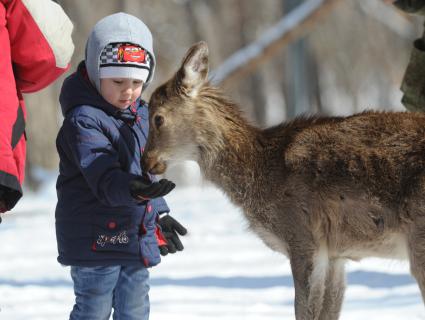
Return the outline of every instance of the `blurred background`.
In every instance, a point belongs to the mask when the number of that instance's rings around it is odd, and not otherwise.
[[[346,115],[366,109],[402,110],[400,85],[409,57],[412,41],[420,35],[421,19],[406,15],[392,6],[391,1],[377,0],[343,0],[337,1],[321,1],[331,3],[323,11],[319,19],[314,19],[307,28],[302,29],[302,36],[280,45],[272,54],[263,55],[251,68],[249,73],[224,81],[221,85],[227,95],[240,104],[249,120],[260,126],[269,126],[303,113],[318,113],[330,115]],[[166,80],[175,72],[190,45],[200,40],[207,41],[210,51],[210,66],[212,70],[218,68],[230,56],[242,48],[262,38],[266,32],[292,10],[304,2],[303,0],[143,0],[57,0],[74,23],[73,39],[76,44],[70,74],[84,57],[85,42],[92,27],[101,18],[112,13],[123,11],[141,18],[150,28],[154,37],[154,48],[158,63],[154,80],[143,96],[147,101],[153,89]],[[41,92],[25,96],[28,108],[28,154],[27,187],[37,188],[41,178],[35,169],[58,170],[58,160],[55,145],[55,138],[62,121],[58,100],[62,78],[53,85]],[[184,170],[180,169],[167,173],[181,185],[190,183]]]

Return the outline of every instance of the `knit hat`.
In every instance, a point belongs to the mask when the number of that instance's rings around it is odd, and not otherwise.
[[[99,78],[129,78],[141,80],[146,83],[151,71],[151,59],[149,53],[139,46],[129,43],[109,43],[102,51],[100,56],[99,73]]]

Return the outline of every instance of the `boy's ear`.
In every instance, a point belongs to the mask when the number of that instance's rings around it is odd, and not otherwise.
[[[184,58],[181,66],[176,75],[177,79],[176,84],[181,88],[176,88],[181,90],[191,97],[195,97],[202,86],[207,80],[208,72],[208,47],[206,42],[202,41],[193,45],[187,52]]]

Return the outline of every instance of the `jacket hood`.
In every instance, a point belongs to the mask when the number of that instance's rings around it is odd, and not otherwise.
[[[98,91],[100,91],[99,66],[100,62],[100,56],[103,49],[110,43],[131,43],[139,46],[143,48],[150,54],[152,63],[149,76],[144,86],[145,89],[151,81],[155,70],[156,61],[153,51],[152,34],[146,25],[140,19],[125,13],[122,12],[110,15],[98,21],[89,36],[86,46],[85,58],[88,76],[90,80]]]
[[[67,77],[63,83],[60,94],[59,99],[63,116],[66,117],[66,114],[73,108],[80,105],[89,105],[101,109],[108,114],[125,121],[134,121],[136,118],[136,113],[129,108],[122,110],[115,107],[105,100],[97,91],[88,78],[85,62],[83,60],[79,65],[76,72]],[[142,101],[139,97],[135,104],[136,106]]]

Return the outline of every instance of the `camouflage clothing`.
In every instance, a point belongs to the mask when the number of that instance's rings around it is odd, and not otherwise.
[[[406,70],[401,87],[401,89],[404,94],[401,101],[408,111],[425,111],[425,72],[424,74],[425,67],[425,41],[422,39],[417,39],[414,43],[409,63]]]
[[[422,37],[414,41],[409,63],[406,70],[401,87],[401,89],[404,94],[401,101],[408,111],[425,111],[425,72],[424,74],[425,66],[425,31]],[[425,16],[425,0],[399,0],[394,2],[394,5],[406,12]]]
[[[394,5],[400,9],[408,13],[412,13],[421,15],[425,15],[425,0],[398,0],[394,2]]]

